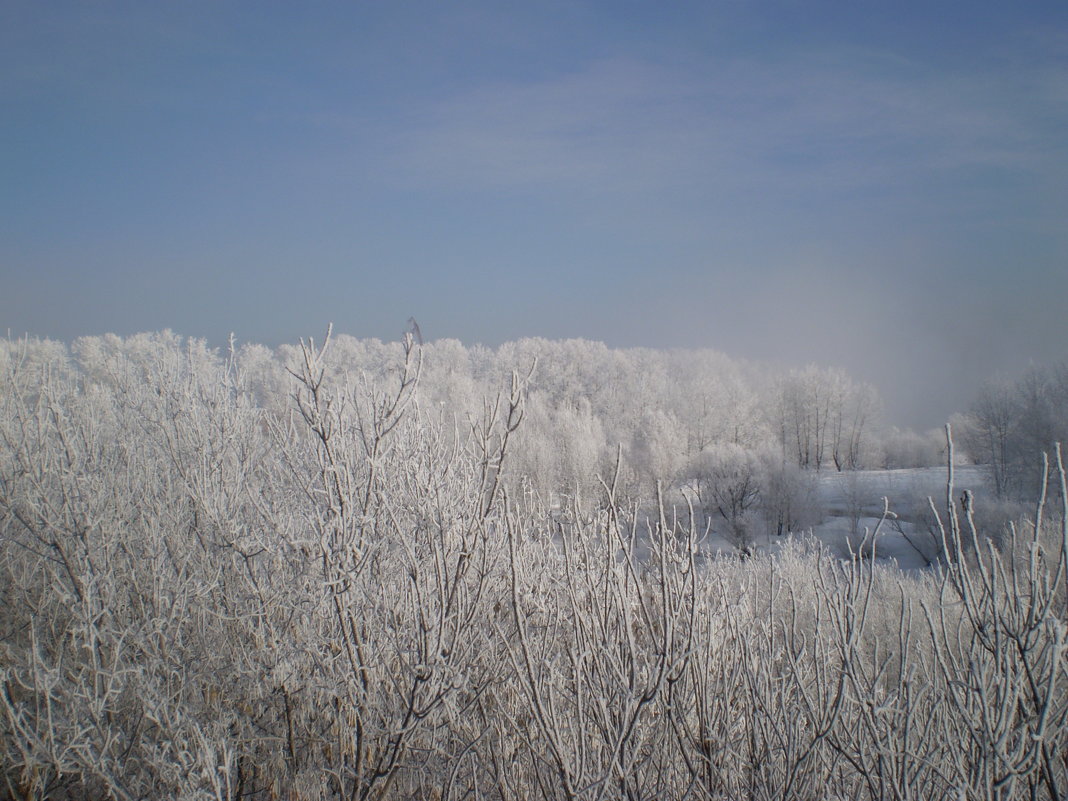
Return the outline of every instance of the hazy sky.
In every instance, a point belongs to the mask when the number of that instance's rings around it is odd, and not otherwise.
[[[414,314],[425,336],[494,344],[524,336],[585,337],[617,346],[712,347],[743,358],[838,365],[879,386],[894,421],[926,427],[968,403],[979,380],[1068,356],[1068,3],[887,1],[555,2],[0,2],[0,328],[59,338],[168,328],[221,343],[231,330],[242,340],[274,344],[321,332],[327,322],[352,335],[396,338]]]

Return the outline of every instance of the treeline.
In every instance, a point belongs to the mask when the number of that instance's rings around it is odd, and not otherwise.
[[[380,347],[343,340],[284,350],[287,371],[259,348],[217,354],[196,341],[160,336],[82,340],[72,349],[42,341],[4,342],[0,350],[0,797],[6,801],[356,799],[905,799],[1062,800],[1068,787],[1068,567],[1064,521],[1043,510],[1000,550],[987,548],[968,503],[942,511],[939,523],[946,561],[942,573],[911,577],[860,559],[841,561],[815,551],[788,547],[778,555],[708,560],[698,546],[703,529],[687,507],[654,502],[651,516],[625,497],[626,459],[607,463],[588,499],[551,504],[514,465],[540,458],[524,454],[537,391],[562,401],[517,373],[488,401],[473,395],[478,373],[438,369],[416,344]],[[632,409],[600,375],[566,380],[601,388],[573,418],[592,421],[604,397]],[[633,391],[646,398],[659,386],[635,370]],[[1058,504],[1068,498],[1060,460],[1054,459]],[[741,412],[721,446],[744,449],[733,437],[749,414]]]
[[[447,339],[422,345],[421,410],[460,426],[482,415],[484,400],[505,389],[501,379],[515,369],[527,374],[524,423],[516,434],[518,446],[507,470],[548,503],[560,503],[564,497],[594,497],[599,491],[598,478],[613,466],[619,447],[624,457],[619,493],[626,498],[651,498],[658,481],[676,502],[686,491],[728,540],[744,548],[759,534],[802,530],[821,521],[813,474],[823,470],[925,466],[945,463],[941,433],[916,434],[883,426],[878,392],[837,369],[812,366],[787,370],[735,360],[711,350],[610,349],[599,341],[525,339],[492,349]],[[401,344],[336,335],[324,360],[332,371],[377,381],[388,379],[401,357]],[[265,408],[286,409],[291,392],[284,366],[300,359],[298,346],[283,346],[276,352],[255,345],[239,348],[238,358]],[[84,340],[74,345],[77,356],[104,345],[102,340]]]
[[[611,349],[597,341],[529,339],[490,348],[445,339],[421,345],[419,411],[443,425],[465,427],[482,415],[485,402],[507,389],[505,378],[515,369],[525,375],[525,423],[516,433],[518,448],[505,470],[549,505],[598,495],[598,479],[612,467],[621,448],[624,459],[618,490],[623,499],[652,498],[658,483],[672,503],[694,502],[698,511],[727,542],[746,550],[759,537],[807,530],[825,516],[817,498],[815,474],[824,471],[931,466],[945,463],[942,435],[889,428],[882,423],[880,398],[872,386],[855,381],[840,369],[811,366],[786,370],[737,360],[712,350]],[[167,332],[120,338],[112,335],[77,339],[69,349],[55,342],[25,342],[21,347],[47,351],[86,379],[100,378],[106,361],[119,355],[149,364],[164,358],[161,354],[192,347],[220,359],[203,344]],[[292,406],[291,370],[302,358],[299,345],[284,345],[274,350],[255,344],[241,344],[229,355],[259,406],[270,413],[287,414]],[[337,374],[377,383],[391,381],[402,359],[402,344],[334,334],[323,364]]]
[[[684,474],[691,461],[715,444],[736,444],[750,451],[771,450],[800,468],[840,470],[884,466],[887,459],[901,461],[904,449],[897,446],[894,432],[882,429],[880,401],[874,387],[854,381],[842,370],[812,366],[785,371],[736,360],[711,350],[610,349],[602,343],[583,340],[524,339],[492,349],[477,345],[468,348],[453,339],[424,344],[421,389],[424,406],[463,418],[480,412],[483,399],[501,390],[502,376],[537,365],[529,379],[527,399],[529,441],[543,446],[536,474],[550,485],[565,486],[611,461],[621,443],[628,457],[628,482],[657,479],[670,483]],[[336,335],[327,358],[332,369],[376,379],[386,377],[400,358],[400,344]],[[241,350],[243,362],[254,361],[266,405],[286,401],[281,366],[294,360],[296,346],[282,346],[276,354],[255,345]],[[911,454],[933,464],[941,460],[938,451]]]

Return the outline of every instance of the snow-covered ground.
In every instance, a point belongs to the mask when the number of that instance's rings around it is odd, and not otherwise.
[[[851,551],[871,555],[873,541],[875,558],[881,561],[893,560],[904,570],[925,568],[937,552],[938,544],[928,525],[933,521],[928,499],[932,498],[939,514],[945,513],[947,469],[940,467],[848,472],[824,472],[818,476],[817,501],[823,512],[823,521],[804,532],[795,532],[795,536],[812,537],[822,542],[828,552],[847,558]],[[954,497],[958,500],[965,489],[970,490],[981,505],[988,486],[984,467],[960,466],[954,469]],[[778,549],[786,539],[758,532],[754,544],[757,550]],[[727,541],[713,532],[704,545],[705,552],[734,550]],[[884,497],[890,513],[879,525],[884,509]],[[722,521],[713,520],[713,528]]]
[[[851,552],[872,553],[873,544],[875,559],[894,560],[903,570],[926,567],[937,553],[940,542],[930,528],[933,521],[929,500],[933,498],[935,510],[944,515],[946,500],[947,471],[940,467],[821,474],[818,485],[819,499],[826,515],[824,521],[812,530],[812,535],[822,541],[830,551],[846,556]],[[976,466],[962,466],[954,468],[954,498],[959,499],[963,490],[970,490],[980,503],[986,491],[987,483],[984,469]],[[890,511],[883,520],[884,508]]]
[[[931,497],[944,504],[947,476],[946,467],[930,467],[893,470],[875,470],[848,472],[822,472],[819,477],[820,500],[829,512],[846,515],[853,504],[860,502],[869,510],[882,512],[882,497],[888,498],[892,509],[902,503],[911,503],[914,499]],[[955,493],[959,495],[965,488],[980,497],[987,485],[985,466],[956,466],[954,470]]]

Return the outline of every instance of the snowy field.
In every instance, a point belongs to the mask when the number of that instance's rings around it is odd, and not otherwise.
[[[798,537],[813,537],[822,543],[828,552],[847,559],[849,552],[871,554],[873,541],[875,559],[884,562],[894,561],[903,570],[921,569],[928,566],[937,551],[938,543],[930,527],[933,519],[928,499],[932,499],[940,515],[944,513],[946,492],[946,469],[942,467],[820,473],[817,486],[817,503],[823,511],[823,521],[806,531],[793,533]],[[964,490],[971,490],[979,507],[987,498],[986,468],[978,466],[959,466],[954,468],[954,497],[959,499]],[[760,532],[755,538],[755,550],[777,550],[788,539]],[[733,547],[717,533],[717,521],[713,519],[713,530],[706,542],[706,551],[732,551]],[[879,525],[885,508],[890,509],[886,519]]]
[[[902,569],[923,568],[934,556],[938,545],[927,522],[934,522],[928,499],[932,499],[940,515],[945,508],[947,474],[945,467],[821,474],[819,481],[819,497],[828,517],[812,533],[832,551],[846,557],[850,551],[870,553],[874,533],[875,558],[879,560],[895,560]],[[954,468],[954,497],[958,499],[964,490],[970,490],[979,504],[983,502],[986,489],[984,467],[963,466]],[[887,519],[879,526],[885,508],[889,509]]]

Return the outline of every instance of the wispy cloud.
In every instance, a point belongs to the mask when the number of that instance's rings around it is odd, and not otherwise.
[[[408,180],[465,189],[559,189],[565,191],[639,191],[713,181],[767,188],[799,180],[819,186],[850,188],[897,184],[930,172],[985,167],[1036,172],[1064,168],[1068,145],[1061,135],[1068,125],[1068,105],[1057,98],[1058,86],[1068,85],[1068,71],[1044,64],[1011,71],[961,75],[941,73],[878,54],[843,51],[776,61],[713,61],[668,67],[628,60],[600,61],[581,71],[531,83],[495,83],[443,100],[414,115],[413,124],[398,135],[392,167]]]
[[[409,177],[490,187],[562,185],[610,186],[635,174],[668,177],[679,168],[681,159],[700,146],[701,131],[694,129],[692,89],[664,70],[632,62],[616,61],[597,63],[582,72],[527,84],[493,84],[442,101],[417,114],[412,127],[402,133],[397,143],[397,161]]]

